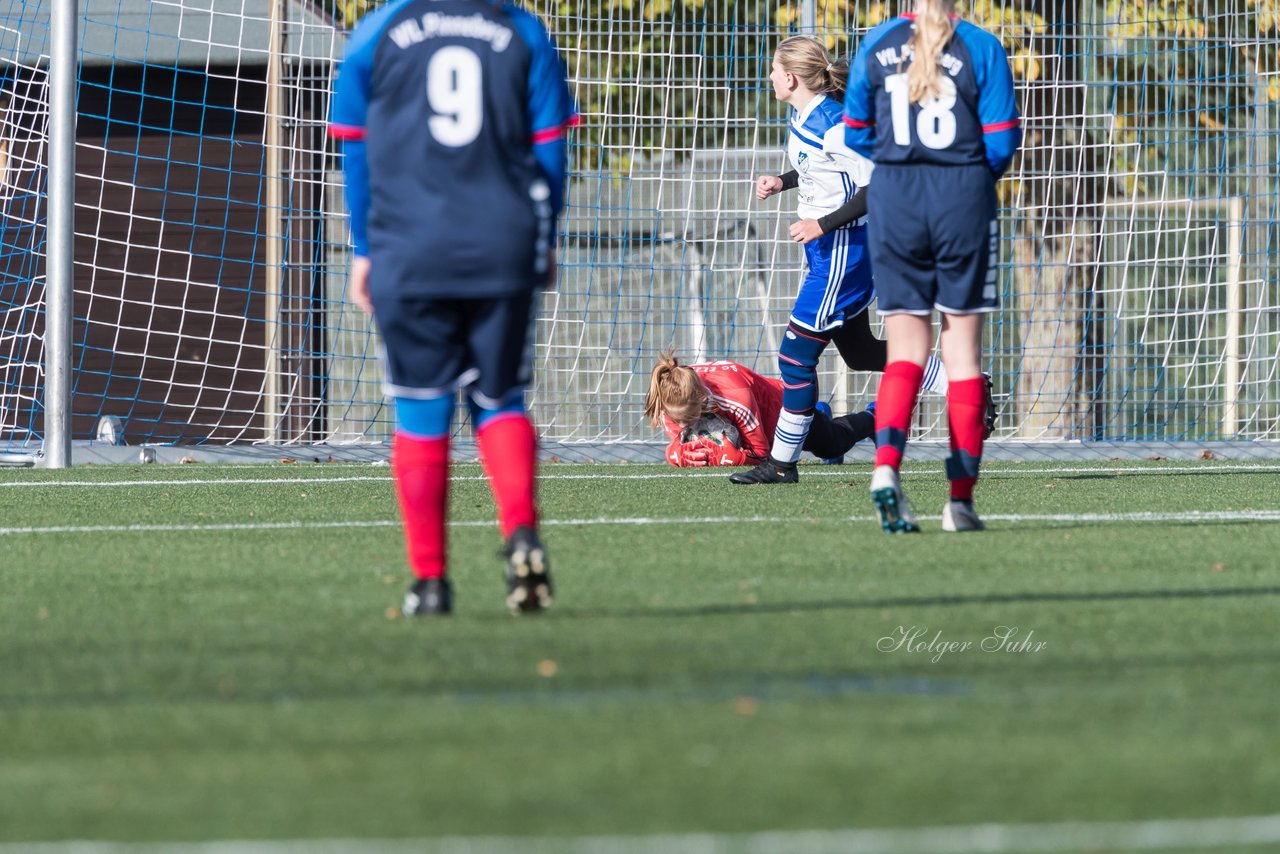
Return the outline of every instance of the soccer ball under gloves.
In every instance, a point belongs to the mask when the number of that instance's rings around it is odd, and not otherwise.
[[[683,429],[680,436],[680,441],[684,443],[693,441],[699,438],[708,438],[714,441],[723,435],[724,443],[737,447],[740,441],[740,435],[736,425],[717,413],[712,413],[703,416],[695,423]]]
[[[693,467],[747,464],[748,460],[746,452],[739,448],[740,434],[736,426],[722,416],[713,413],[702,417],[694,424],[683,429],[676,441],[668,449],[668,459],[674,465],[682,467]]]

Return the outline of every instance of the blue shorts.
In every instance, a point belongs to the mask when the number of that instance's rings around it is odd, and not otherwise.
[[[851,225],[839,228],[804,245],[807,271],[791,315],[791,320],[801,327],[817,332],[823,332],[840,327],[846,321],[865,311],[874,298],[873,282],[867,249],[867,227]]]
[[[465,386],[479,404],[495,408],[511,393],[528,385],[531,372],[533,342],[532,325],[536,319],[533,290],[508,297],[466,299],[460,298],[403,297],[374,295],[374,316],[382,337],[386,372],[385,392],[388,396],[429,399],[452,393]]]
[[[999,309],[997,282],[998,227],[995,182],[986,164],[951,166],[925,164],[878,164],[868,191],[870,241],[879,314],[902,313],[928,315],[936,309],[945,313],[965,314],[992,312]]]

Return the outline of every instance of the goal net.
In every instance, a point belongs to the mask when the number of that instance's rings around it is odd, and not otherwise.
[[[349,25],[376,3],[281,0],[81,0],[76,147],[72,435],[91,441],[103,419],[116,419],[115,440],[156,444],[357,446],[385,444],[392,427],[373,330],[344,296],[349,253],[339,154],[325,136],[330,86]],[[1011,55],[1024,123],[1024,148],[1001,187],[1000,311],[988,323],[986,356],[1002,411],[995,442],[1151,442],[1280,439],[1280,292],[1276,248],[1280,141],[1280,8],[1275,0],[1011,3],[962,2],[960,12],[1000,35]],[[661,352],[673,348],[685,361],[729,359],[776,376],[776,351],[803,269],[802,251],[786,235],[795,210],[787,194],[760,204],[751,192],[755,176],[784,171],[785,112],[767,81],[773,46],[786,35],[813,31],[838,56],[849,56],[867,28],[898,11],[898,4],[865,0],[808,2],[534,0],[562,49],[583,119],[571,137],[569,204],[561,222],[560,279],[540,308],[531,406],[546,448],[564,458],[655,459],[660,438],[641,415],[650,369]],[[37,448],[42,438],[48,123],[49,0],[0,1],[0,451]],[[836,412],[863,408],[873,397],[878,375],[850,372],[829,352],[821,365],[820,386]],[[924,397],[915,437],[945,440],[943,400]]]

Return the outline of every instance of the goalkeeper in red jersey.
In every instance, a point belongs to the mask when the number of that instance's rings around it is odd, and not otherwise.
[[[644,411],[655,426],[661,426],[671,441],[666,451],[667,462],[677,466],[753,466],[768,457],[782,404],[782,380],[763,377],[742,365],[727,360],[682,366],[673,354],[666,354],[654,365]],[[803,449],[827,461],[841,458],[859,441],[874,436],[874,406],[869,410],[833,418],[824,404],[816,412]]]

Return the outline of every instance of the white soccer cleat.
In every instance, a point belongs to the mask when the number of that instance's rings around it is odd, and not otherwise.
[[[952,500],[948,501],[943,510],[942,517],[942,530],[949,532],[981,531],[985,529],[985,525],[977,514],[972,501]]]
[[[890,533],[907,533],[920,531],[909,503],[902,491],[898,472],[890,466],[884,465],[875,467],[871,483],[871,496],[879,514],[883,530]]]

